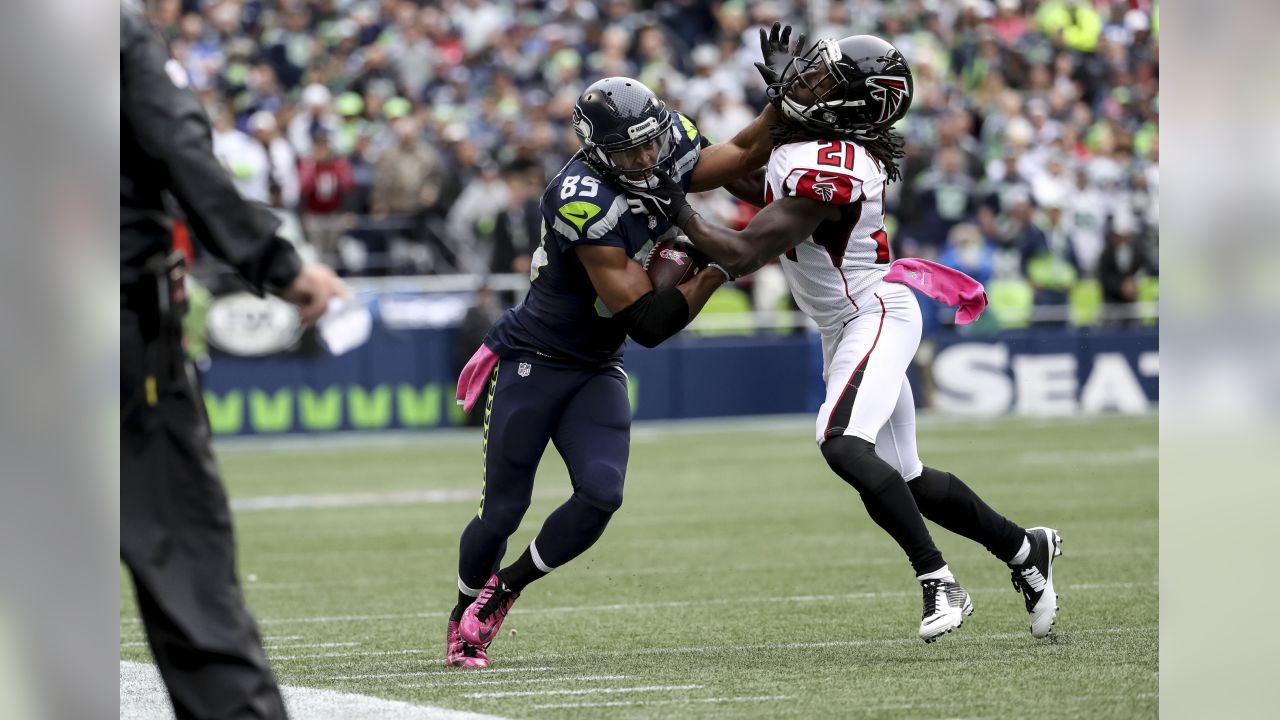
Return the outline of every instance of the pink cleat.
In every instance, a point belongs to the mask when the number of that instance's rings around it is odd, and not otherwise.
[[[466,609],[459,625],[459,631],[462,639],[467,642],[485,648],[495,638],[502,623],[515,600],[519,597],[519,593],[509,590],[495,573],[481,591],[475,602]]]
[[[448,624],[447,637],[446,666],[466,668],[484,668],[489,666],[490,662],[483,647],[468,643],[462,639],[459,633],[459,624],[451,619]]]

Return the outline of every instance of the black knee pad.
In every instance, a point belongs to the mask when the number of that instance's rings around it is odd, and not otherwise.
[[[900,477],[895,469],[876,454],[874,444],[861,438],[843,435],[825,441],[820,448],[828,464],[837,474],[861,494],[877,494],[884,490],[895,478]]]
[[[578,480],[578,486],[574,494],[584,502],[603,512],[610,513],[616,512],[623,503],[624,471],[609,463],[597,462],[589,465]]]

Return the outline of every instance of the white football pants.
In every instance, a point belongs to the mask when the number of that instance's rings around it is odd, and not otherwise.
[[[909,288],[901,284],[880,282],[856,298],[860,313],[839,331],[823,338],[826,397],[817,417],[816,438],[820,446],[827,438],[842,435],[855,436],[874,443],[877,454],[909,480],[919,476],[923,468],[916,446],[914,397],[905,373],[920,344],[922,324],[918,302]]]

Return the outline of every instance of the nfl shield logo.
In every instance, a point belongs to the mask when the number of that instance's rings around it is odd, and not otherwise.
[[[531,365],[526,362],[522,362],[518,364],[517,374],[522,377],[528,377],[531,372]]]

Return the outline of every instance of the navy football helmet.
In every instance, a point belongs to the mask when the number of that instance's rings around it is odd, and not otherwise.
[[[574,108],[573,126],[588,160],[604,172],[622,179],[641,180],[652,170],[670,161],[677,143],[668,107],[648,88],[637,80],[623,77],[610,77],[595,82],[582,93]]]

